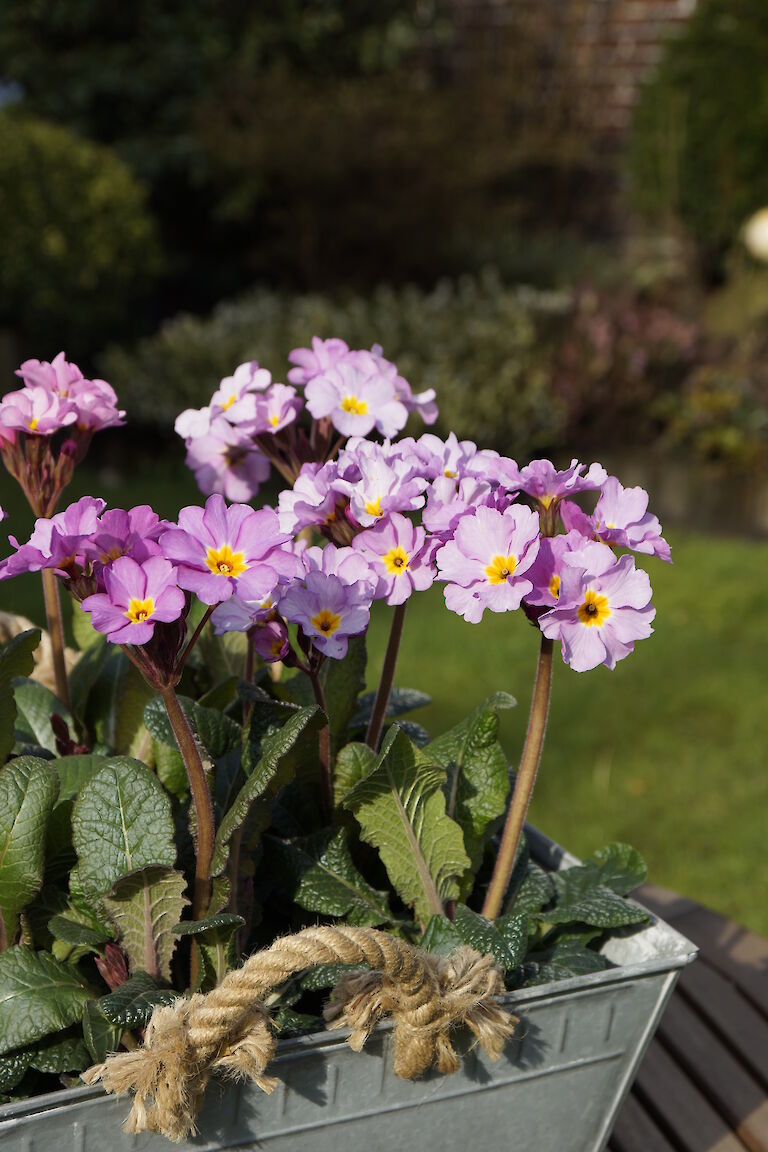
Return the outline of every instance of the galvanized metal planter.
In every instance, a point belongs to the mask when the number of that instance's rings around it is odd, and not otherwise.
[[[503,1058],[494,1065],[478,1050],[469,1051],[459,1072],[447,1078],[434,1073],[416,1082],[402,1081],[392,1073],[388,1028],[380,1025],[360,1055],[350,1051],[342,1031],[282,1041],[270,1069],[282,1082],[269,1098],[253,1085],[211,1087],[200,1120],[200,1135],[186,1145],[204,1151],[231,1148],[277,1152],[358,1152],[385,1152],[414,1145],[443,1152],[465,1152],[472,1146],[530,1152],[601,1152],[682,967],[695,958],[696,947],[656,917],[648,927],[630,937],[612,940],[605,951],[617,968],[513,993],[509,998],[522,1021]],[[121,1124],[128,1110],[125,1100],[106,1097],[98,1087],[63,1091],[0,1108],[0,1150],[7,1152],[165,1152],[172,1146],[160,1136],[123,1134]],[[566,867],[577,861],[532,830],[536,858],[548,867]]]

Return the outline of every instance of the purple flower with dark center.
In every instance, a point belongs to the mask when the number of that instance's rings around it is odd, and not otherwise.
[[[281,530],[292,535],[305,527],[327,525],[342,515],[346,501],[331,486],[338,476],[338,466],[334,461],[321,466],[315,463],[304,463],[292,489],[282,490],[279,495],[279,519]]]
[[[302,400],[298,398],[294,387],[276,383],[269,388],[264,394],[256,399],[254,422],[252,430],[254,434],[265,433],[277,433],[295,421],[303,406]]]
[[[340,659],[346,655],[349,637],[364,632],[368,625],[376,577],[362,556],[346,548],[337,549],[332,543],[323,550],[311,548],[305,554],[309,570],[303,579],[292,584],[287,588],[280,601],[280,611],[287,621],[298,624],[304,634],[320,652],[331,658]]]
[[[52,435],[61,429],[75,424],[77,420],[77,411],[73,403],[40,386],[31,386],[6,394],[0,402],[0,423],[6,429],[40,436]]]
[[[313,377],[306,386],[305,393],[308,411],[316,420],[329,416],[334,427],[345,436],[367,436],[374,428],[386,437],[394,436],[406,425],[408,414],[404,405],[397,399],[392,381],[381,375],[367,376],[350,362],[342,361],[322,375]]]
[[[473,623],[479,622],[486,608],[494,612],[504,612],[518,608],[523,597],[530,593],[534,587],[527,573],[537,556],[539,545],[539,521],[537,513],[522,505],[513,504],[503,512],[492,508],[480,507],[471,515],[466,515],[459,521],[453,539],[441,547],[436,556],[440,579],[446,582],[445,599],[448,608]]]
[[[587,543],[582,549],[565,555],[562,565],[558,605],[540,617],[539,626],[546,637],[561,642],[563,660],[579,673],[603,664],[612,669],[633,650],[635,640],[651,636],[655,610],[651,605],[651,585],[646,573],[635,569],[633,557],[624,555],[617,560],[610,548],[600,543]]]
[[[256,511],[246,505],[236,504],[228,508],[220,495],[213,495],[206,501],[205,508],[190,506],[181,510],[177,527],[171,527],[160,536],[160,544],[164,555],[178,566],[178,584],[194,593],[205,603],[211,605],[228,599],[236,592],[246,599],[258,600],[270,593],[281,580],[289,579],[300,570],[299,560],[290,550],[280,547],[291,538],[280,530],[277,513],[267,508]]]
[[[641,487],[624,488],[616,477],[608,477],[604,484],[593,516],[589,517],[574,503],[567,501],[561,505],[561,516],[566,529],[574,528],[588,538],[600,540],[610,545],[627,548],[640,553],[654,555],[667,562],[672,562],[669,544],[663,539],[661,526],[657,518],[647,511],[648,493]]]
[[[393,447],[370,444],[365,452],[359,451],[354,454],[359,478],[349,479],[336,478],[332,487],[349,498],[351,514],[357,524],[368,527],[387,514],[398,511],[411,511],[424,506],[424,492],[429,482],[417,472],[418,460],[411,456],[401,457]],[[347,450],[339,461],[340,466],[350,462],[354,456]]]
[[[345,359],[349,353],[348,345],[342,340],[335,338],[323,340],[318,337],[312,337],[312,348],[296,348],[289,353],[288,361],[296,367],[289,370],[287,378],[291,384],[303,386],[316,376],[321,375]]]
[[[85,553],[88,542],[98,528],[100,515],[106,506],[103,500],[85,496],[53,517],[36,519],[34,530],[26,544],[20,546],[15,537],[9,537],[10,542],[17,551],[0,563],[0,580],[25,573],[50,568],[69,576],[74,569],[83,567],[86,561]]]
[[[250,633],[255,651],[265,663],[273,663],[285,659],[291,648],[287,626],[281,617],[276,616],[272,619],[255,623],[251,628]]]
[[[169,527],[168,522],[160,519],[149,505],[141,505],[128,510],[114,509],[104,512],[95,531],[85,543],[85,554],[91,561],[97,571],[121,557],[128,555],[140,564],[151,556],[162,554],[158,541],[160,534]]]
[[[266,458],[251,441],[250,436],[233,427],[222,417],[217,417],[211,424],[207,434],[191,440],[188,444],[186,462],[194,473],[199,487],[204,494],[220,494],[235,502],[243,502],[251,499],[257,494],[260,484],[269,478],[270,466]]]
[[[430,587],[437,575],[424,529],[413,525],[409,519],[398,513],[394,513],[358,535],[353,542],[353,548],[364,557],[378,577],[375,599],[385,599],[389,605],[401,604],[416,590],[420,591]]]
[[[501,483],[510,491],[522,491],[534,498],[546,511],[564,498],[572,496],[580,492],[599,489],[607,478],[606,470],[598,463],[591,464],[586,472],[582,475],[586,466],[574,459],[568,469],[557,471],[549,460],[541,459],[533,461],[519,470],[512,460],[507,462],[500,472]]]
[[[178,585],[174,566],[161,556],[153,556],[140,564],[130,557],[125,556],[118,559],[105,570],[104,577],[106,591],[87,597],[82,604],[84,610],[91,613],[91,622],[96,630],[105,634],[112,644],[144,645],[152,638],[156,624],[172,622],[181,618],[185,605],[185,594]]]

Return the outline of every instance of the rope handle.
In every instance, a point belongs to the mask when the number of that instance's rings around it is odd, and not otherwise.
[[[335,987],[324,1013],[328,1027],[350,1027],[349,1045],[358,1052],[378,1021],[391,1016],[394,1022],[394,1071],[402,1078],[413,1079],[435,1066],[442,1074],[457,1071],[460,1062],[449,1037],[454,1028],[466,1024],[492,1059],[498,1059],[518,1020],[497,1002],[504,991],[503,977],[493,958],[464,946],[447,959],[428,954],[380,930],[343,926],[316,926],[277,940],[228,974],[219,986],[205,994],[197,994],[154,1009],[141,1049],[111,1056],[81,1075],[86,1084],[100,1081],[108,1093],[133,1093],[133,1107],[124,1127],[128,1132],[155,1131],[179,1142],[193,1132],[206,1086],[214,1071],[235,1079],[251,1079],[268,1094],[278,1082],[265,1073],[278,1043],[263,998],[292,976],[316,966],[334,964],[364,966],[368,970],[345,973]]]

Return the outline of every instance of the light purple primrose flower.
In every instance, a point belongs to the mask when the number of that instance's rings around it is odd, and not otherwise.
[[[105,591],[87,597],[82,604],[84,610],[91,613],[91,623],[96,630],[105,634],[112,644],[144,645],[152,638],[156,624],[172,622],[180,618],[185,606],[185,594],[178,585],[176,569],[169,561],[160,556],[151,557],[140,564],[130,557],[126,556],[118,559],[104,571]]]
[[[34,359],[26,360],[16,373],[24,382],[27,388],[43,388],[51,394],[71,403],[76,411],[76,422],[79,428],[95,431],[124,423],[125,412],[117,409],[117,397],[113,389],[105,380],[86,380],[78,366],[67,361],[62,351],[50,363]]]
[[[35,435],[52,435],[61,429],[76,424],[78,412],[72,401],[63,398],[43,387],[31,386],[6,394],[0,402],[0,424],[7,429]]]
[[[83,568],[85,561],[85,552],[88,541],[98,527],[100,515],[106,506],[103,500],[85,496],[53,517],[37,519],[29,541],[21,546],[14,536],[9,537],[10,542],[17,551],[0,563],[0,579],[5,579],[28,572],[38,571],[44,568],[54,569],[67,576],[73,567]]]
[[[436,556],[440,579],[446,582],[445,599],[448,608],[473,623],[479,622],[486,608],[494,612],[502,612],[517,609],[523,597],[529,594],[533,587],[528,572],[536,557],[539,547],[539,515],[523,505],[513,504],[503,512],[492,508],[480,507],[471,515],[465,515],[458,523],[453,540],[443,545]]]
[[[212,421],[207,434],[190,440],[187,447],[186,463],[194,473],[200,490],[205,494],[220,494],[235,502],[244,502],[251,499],[257,494],[260,484],[269,478],[270,468],[268,460],[253,444],[248,435],[233,427],[221,416]]]
[[[610,548],[602,543],[586,543],[582,549],[565,554],[561,568],[561,581],[557,606],[540,617],[539,625],[545,637],[562,642],[563,661],[581,673],[602,664],[611,669],[634,649],[634,641],[651,636],[655,610],[650,603],[652,593],[649,578],[645,572],[636,570],[632,556],[624,555],[617,560]]]
[[[264,394],[256,398],[252,434],[268,433],[275,434],[295,421],[303,406],[303,401],[297,396],[295,387],[277,383],[271,386]]]
[[[526,603],[539,607],[551,608],[559,603],[562,568],[568,554],[582,549],[586,542],[584,536],[575,530],[563,535],[542,538],[536,559],[527,574],[533,585],[533,590],[524,597]]]
[[[279,519],[281,530],[292,535],[305,527],[325,525],[336,518],[344,501],[331,486],[338,476],[338,465],[334,462],[329,462],[322,466],[316,463],[307,463],[303,465],[292,489],[282,490],[279,495]]]
[[[393,448],[370,444],[366,450],[353,453],[347,450],[339,460],[340,468],[356,460],[357,467],[344,475],[353,475],[353,479],[338,477],[333,482],[334,490],[348,496],[350,503],[350,513],[356,524],[366,527],[373,525],[378,519],[392,512],[416,510],[425,504],[424,492],[428,485],[427,479],[417,473],[418,460],[412,456],[401,457]]]
[[[384,357],[381,345],[374,344],[370,350],[351,351],[345,359],[359,368],[367,375],[380,374],[391,380],[394,386],[396,398],[403,403],[409,413],[417,412],[428,426],[436,422],[438,415],[435,389],[429,389],[415,395],[408,381],[399,373],[395,364]]]
[[[453,533],[460,519],[475,508],[482,505],[490,506],[493,492],[490,483],[467,475],[458,482],[445,476],[438,476],[432,483],[427,493],[427,502],[422,515],[422,521],[425,527],[430,533],[444,535]]]
[[[277,616],[272,619],[261,622],[256,622],[251,628],[250,633],[255,651],[265,663],[274,663],[284,659],[288,654],[291,648],[290,638],[286,624],[281,617]]]
[[[306,549],[305,557],[309,569],[303,579],[292,584],[285,591],[280,602],[280,612],[287,621],[299,625],[303,633],[319,651],[331,658],[340,659],[346,655],[349,637],[364,632],[368,626],[376,576],[362,556],[348,548],[336,548],[332,543],[322,550],[314,548]]]
[[[312,337],[312,348],[296,348],[289,353],[288,361],[296,367],[289,370],[287,378],[291,384],[303,386],[316,376],[321,375],[345,359],[349,353],[348,345],[343,340],[336,338],[324,340],[318,337]]]
[[[15,374],[21,378],[26,387],[41,387],[64,398],[68,398],[73,387],[84,379],[81,371],[78,366],[67,361],[63,350],[51,362],[29,359],[23,362]]]
[[[513,461],[509,461],[501,468],[500,481],[510,491],[522,491],[534,498],[547,510],[565,497],[572,496],[580,492],[599,489],[607,478],[607,471],[598,463],[591,464],[584,475],[580,475],[587,466],[574,459],[568,469],[557,471],[549,460],[541,459],[532,461],[520,470]]]
[[[257,623],[264,623],[273,616],[279,602],[279,598],[284,589],[279,586],[259,599],[249,599],[236,593],[229,599],[220,603],[211,615],[211,622],[217,635],[229,632],[247,632]]]
[[[654,555],[667,562],[671,562],[670,546],[662,536],[662,529],[658,519],[647,511],[648,493],[641,487],[624,488],[616,477],[608,477],[603,486],[601,494],[592,517],[587,516],[578,506],[566,500],[561,506],[561,515],[565,529],[576,529],[588,538],[600,540],[612,546],[628,548],[640,553]]]
[[[345,436],[367,436],[374,428],[386,437],[394,436],[406,425],[408,415],[407,408],[397,399],[393,382],[382,375],[367,376],[350,362],[342,361],[321,375],[313,377],[306,385],[305,394],[308,411],[316,419],[330,417],[334,427]]]
[[[111,509],[102,514],[97,528],[85,542],[84,551],[98,573],[103,566],[113,562],[122,556],[128,555],[140,563],[152,556],[161,554],[158,536],[169,527],[168,522],[160,519],[149,505],[140,505],[129,510]]]
[[[219,388],[213,395],[210,402],[212,408],[227,412],[249,393],[259,393],[265,391],[272,383],[271,373],[267,370],[260,367],[257,361],[253,360],[239,365],[231,376],[222,379]]]
[[[490,481],[496,478],[495,471],[499,457],[498,453],[490,450],[479,450],[473,441],[459,441],[452,431],[444,441],[432,434],[426,433],[413,443],[413,451],[423,463],[424,474],[431,479],[443,477],[457,481],[467,475]]]
[[[190,505],[179,512],[178,527],[171,527],[160,536],[160,544],[164,555],[178,566],[178,584],[196,594],[204,603],[212,605],[228,599],[236,592],[246,599],[258,600],[271,593],[280,581],[294,576],[300,569],[299,561],[291,551],[282,547],[289,539],[289,535],[280,531],[277,514],[269,507],[256,511],[242,503],[227,507],[221,495],[213,495],[206,501],[205,508]]]
[[[199,409],[190,408],[183,411],[177,416],[174,425],[174,431],[188,443],[192,440],[205,436],[209,431],[212,419],[212,411],[210,405]]]
[[[353,542],[353,548],[364,557],[378,577],[375,599],[385,599],[389,605],[402,604],[414,590],[420,591],[430,587],[436,576],[436,570],[431,558],[431,551],[423,528],[414,526],[408,518],[398,513],[394,513],[358,535]]]

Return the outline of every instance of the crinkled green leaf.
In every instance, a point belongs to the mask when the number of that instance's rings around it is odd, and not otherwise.
[[[416,689],[394,687],[391,692],[384,719],[393,719],[409,712],[430,705],[432,697]],[[376,693],[372,691],[363,694],[359,698],[355,712],[350,722],[350,728],[366,728],[371,718]]]
[[[80,973],[70,965],[62,963],[49,954],[21,946],[14,946],[0,954],[0,1055],[31,1043],[51,1033],[60,1032],[81,1018],[83,1004],[91,995]]]
[[[17,714],[17,706],[14,698],[13,681],[18,677],[29,677],[34,669],[34,653],[40,643],[41,633],[39,629],[30,629],[19,634],[0,647],[0,765],[5,762],[14,745]]]
[[[59,788],[58,803],[76,798],[87,781],[101,768],[107,763],[107,757],[96,755],[72,755],[58,758],[50,762],[59,777]]]
[[[582,923],[606,929],[621,927],[646,921],[648,917],[647,913],[637,905],[622,897],[600,883],[600,870],[597,865],[589,863],[550,874],[555,891],[555,907],[539,914],[547,923],[554,924]]]
[[[525,981],[526,987],[602,971],[609,967],[609,962],[596,951],[585,946],[579,939],[566,937],[557,941],[552,948],[542,952],[529,954],[527,968],[530,963],[530,970]]]
[[[127,956],[131,973],[142,970],[166,982],[171,981],[171,960],[176,943],[175,928],[189,902],[185,895],[186,881],[182,873],[172,868],[161,866],[148,866],[119,879],[103,900],[108,918],[115,927],[120,944]]]
[[[78,857],[78,873],[85,892],[97,896],[105,894],[120,877],[150,865],[174,866],[176,854],[170,801],[156,777],[143,763],[123,756],[109,760],[84,786],[75,804],[72,818],[73,840]]]
[[[23,756],[10,762],[0,769],[0,948],[15,939],[20,913],[42,886],[44,868],[46,825],[58,793],[58,777],[48,761]]]
[[[148,973],[139,971],[130,976],[128,980],[113,992],[99,999],[98,1004],[103,1014],[111,1024],[129,1029],[146,1026],[156,1005],[169,1005],[178,997],[178,993],[169,988],[161,988]]]
[[[57,750],[55,737],[51,724],[51,718],[55,713],[62,717],[68,725],[70,736],[74,738],[75,732],[73,719],[68,709],[47,687],[37,681],[23,677],[18,677],[13,681],[17,708],[16,729],[17,737],[32,742],[55,754]]]
[[[87,1000],[83,1007],[82,1023],[84,1039],[93,1062],[98,1063],[103,1062],[108,1054],[114,1052],[118,1049],[123,1029],[111,1023],[103,1013],[96,1000]]]
[[[204,707],[188,697],[179,696],[179,702],[195,734],[211,758],[215,760],[241,744],[241,728],[232,718],[215,708]],[[154,739],[176,749],[176,741],[161,697],[155,695],[144,707],[144,722]]]
[[[421,948],[429,952],[442,956],[448,956],[457,950],[464,942],[458,930],[448,918],[440,914],[436,914],[430,918],[423,936],[419,943]]]
[[[594,860],[599,864],[601,884],[623,897],[647,880],[647,868],[645,862],[639,852],[629,845],[621,843],[611,843],[594,854]]]
[[[31,1048],[24,1048],[19,1051],[11,1052],[5,1056],[0,1056],[0,1094],[6,1094],[10,1092],[20,1083],[30,1066],[33,1052]]]
[[[170,794],[180,800],[184,798],[189,792],[189,783],[182,757],[177,748],[153,739],[153,750],[156,773],[164,787]]]
[[[54,1074],[60,1074],[66,1072],[79,1072],[90,1064],[89,1053],[82,1039],[74,1036],[64,1037],[51,1037],[36,1045],[31,1051],[30,1066],[40,1072]]]
[[[402,719],[399,723],[400,730],[405,733],[411,742],[418,748],[426,748],[429,744],[431,740],[431,736],[428,730],[421,725],[412,721]]]
[[[352,742],[346,745],[340,750],[336,762],[334,776],[334,798],[337,806],[341,806],[350,790],[369,773],[375,763],[375,754],[369,746],[363,743]]]
[[[300,991],[317,991],[335,987],[341,977],[351,971],[360,970],[360,966],[343,964],[329,964],[327,965],[317,965],[303,973],[298,979],[297,983]]]
[[[304,1013],[298,1013],[289,1007],[281,1006],[274,1015],[273,1022],[276,1029],[283,1036],[300,1035],[324,1030],[325,1026],[322,1017]]]
[[[481,861],[485,842],[496,821],[505,812],[509,789],[509,771],[506,757],[498,739],[498,710],[514,707],[515,701],[511,696],[500,692],[488,699],[459,724],[430,743],[426,749],[427,755],[446,771],[445,795],[447,812],[462,828],[467,852],[471,860],[471,871],[462,884],[465,894],[471,888],[472,878]]]
[[[198,921],[188,921],[177,924],[173,930],[177,936],[190,936],[194,938],[202,956],[206,972],[205,976],[200,985],[203,990],[218,985],[232,966],[235,959],[235,941],[237,932],[246,923],[242,917],[231,913],[219,913]]]
[[[83,721],[87,714],[88,700],[101,674],[110,652],[110,646],[103,635],[90,629],[96,641],[82,651],[80,656],[68,675],[72,713]],[[73,621],[76,613],[82,618],[84,614],[75,610]]]
[[[92,627],[90,613],[85,612],[79,604],[75,603],[72,610],[71,624],[73,636],[78,649],[82,652],[87,652],[92,648],[104,643],[104,636]]]
[[[105,943],[114,938],[113,933],[103,927],[92,927],[88,924],[79,922],[61,914],[52,917],[49,922],[48,927],[54,938],[68,944],[98,949]]]
[[[353,925],[374,927],[392,922],[393,917],[389,906],[386,892],[378,891],[368,885],[356,868],[350,854],[345,829],[332,832],[325,831],[299,841],[289,842],[274,839],[270,841],[270,864],[274,864],[287,895],[298,905],[308,911],[335,917],[343,917]]]
[[[242,826],[262,797],[274,791],[277,782],[285,783],[285,766],[291,766],[298,746],[302,745],[308,738],[315,739],[323,720],[322,714],[316,706],[291,711],[288,720],[282,727],[263,736],[259,741],[261,756],[258,762],[252,768],[244,784],[221,821],[217,831],[211,875],[220,875],[226,866],[229,854],[229,843],[234,832]],[[266,828],[267,823],[260,821],[259,825]],[[269,819],[265,810],[265,820]]]
[[[343,805],[353,812],[360,825],[362,838],[377,848],[394,888],[406,904],[413,907],[417,918],[426,922],[431,915],[443,913],[443,901],[458,898],[459,878],[471,864],[464,849],[461,828],[446,814],[444,788],[446,772],[412,744],[396,724],[386,734],[380,754],[371,772],[348,793]]]
[[[119,699],[116,703],[113,728],[113,745],[115,752],[134,756],[148,739],[144,722],[144,708],[153,695],[153,689],[148,685],[139,671],[130,662],[123,675],[121,692]]]
[[[460,903],[455,909],[454,924],[463,942],[482,954],[492,954],[500,966],[506,971],[514,969],[523,961],[527,949],[528,937],[528,916],[518,915],[505,916],[494,923]]]
[[[506,911],[530,915],[535,915],[553,900],[555,893],[551,875],[535,864],[529,863],[524,877],[513,897],[507,905]]]

